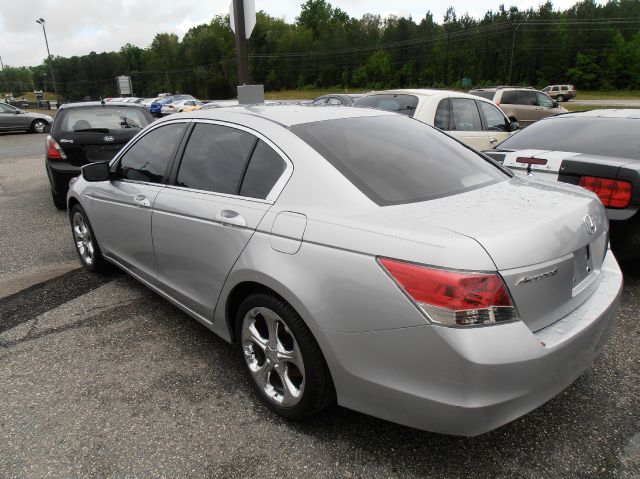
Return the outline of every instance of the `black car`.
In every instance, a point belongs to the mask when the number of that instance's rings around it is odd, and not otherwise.
[[[494,149],[483,152],[500,163],[518,173],[533,175],[535,177],[579,185],[596,193],[606,208],[610,224],[611,248],[619,259],[640,258],[640,156],[640,109],[614,109],[570,113],[543,119],[509,137]]]
[[[58,110],[46,141],[46,167],[55,206],[60,209],[66,208],[66,197],[70,179],[80,174],[80,167],[91,162],[110,161],[119,150],[144,127],[155,120],[144,106],[132,103],[83,102],[62,105]]]

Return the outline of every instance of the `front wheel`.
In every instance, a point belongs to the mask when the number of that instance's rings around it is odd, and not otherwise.
[[[30,131],[34,133],[43,133],[45,128],[48,124],[45,120],[37,119],[32,122],[31,126]]]
[[[91,272],[96,272],[103,271],[106,267],[106,262],[102,255],[86,213],[80,205],[76,204],[71,211],[71,224],[73,237],[77,253],[84,267]]]
[[[276,413],[290,419],[300,419],[318,412],[334,401],[335,393],[329,371],[320,349],[311,332],[297,313],[292,307],[277,296],[267,293],[257,293],[246,298],[240,306],[236,320],[238,338],[246,372],[253,389],[267,406]]]

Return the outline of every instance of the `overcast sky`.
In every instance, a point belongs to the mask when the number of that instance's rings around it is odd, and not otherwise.
[[[232,0],[21,0],[0,0],[0,56],[5,65],[19,66],[40,64],[47,55],[41,26],[34,21],[42,16],[45,20],[51,55],[70,56],[87,54],[92,51],[98,52],[119,50],[127,42],[143,48],[147,47],[158,32],[173,32],[182,37],[190,27],[209,21],[215,14],[227,14]],[[412,0],[329,0],[331,4],[347,12],[350,16],[359,18],[366,13],[385,15],[411,16],[418,22],[428,10],[433,13],[435,21],[441,22],[448,5],[452,5],[459,16],[466,12],[473,17],[482,17],[487,10],[497,10],[501,0],[457,0],[433,2]],[[283,18],[291,24],[299,14],[303,0],[255,0],[257,10],[263,10],[272,16]],[[538,6],[542,0],[505,0],[505,6],[515,5],[521,9]],[[566,9],[574,4],[576,0],[554,0],[555,9]]]

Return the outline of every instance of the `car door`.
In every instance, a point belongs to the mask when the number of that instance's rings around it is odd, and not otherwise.
[[[151,130],[141,137],[112,164],[113,179],[108,182],[95,183],[90,193],[92,204],[90,215],[96,236],[105,255],[116,261],[135,275],[146,281],[155,284],[157,271],[151,236],[151,222],[153,205],[158,194],[165,186],[165,179],[178,146],[184,134],[188,123],[184,121],[165,124]]]
[[[481,101],[477,101],[480,107],[483,121],[483,127],[488,140],[489,148],[493,148],[498,144],[510,136],[510,121],[499,108],[489,102]]]
[[[173,173],[171,183],[157,195],[154,208],[152,233],[160,286],[167,294],[207,321],[211,321],[216,303],[226,277],[272,203],[268,195],[289,164],[266,140],[239,126],[203,120],[195,122],[177,170]]]
[[[449,134],[468,145],[480,150],[493,147],[489,142],[489,136],[483,129],[482,123],[479,111],[475,100],[468,98],[450,98],[451,112],[451,118]]]
[[[13,130],[21,128],[19,114],[16,114],[17,110],[6,104],[0,102],[0,130]]]
[[[518,121],[524,127],[540,119],[540,108],[538,105],[537,92],[533,90],[518,90]]]

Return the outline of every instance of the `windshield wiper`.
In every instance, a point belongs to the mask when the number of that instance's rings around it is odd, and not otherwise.
[[[127,116],[121,118],[122,120],[120,124],[120,125],[125,127],[126,128],[133,128],[131,127],[137,128],[141,128],[140,125],[137,124],[133,122],[127,121],[130,120]]]
[[[75,129],[74,132],[94,132],[105,133],[109,133],[109,129],[107,128],[85,128],[81,129]]]

